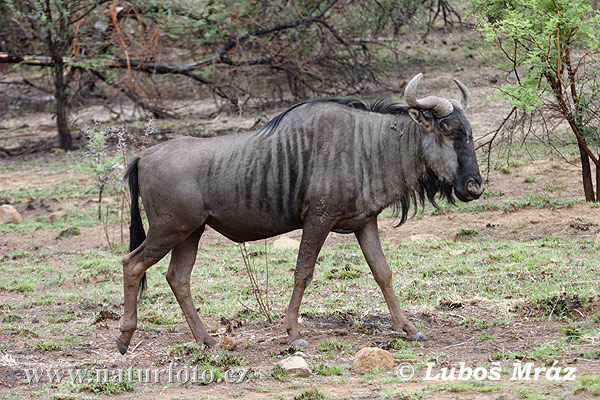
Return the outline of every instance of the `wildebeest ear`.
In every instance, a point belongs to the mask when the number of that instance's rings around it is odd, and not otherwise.
[[[432,126],[431,121],[428,120],[421,111],[414,108],[409,108],[408,113],[411,119],[422,128],[425,133],[430,133],[432,130]]]

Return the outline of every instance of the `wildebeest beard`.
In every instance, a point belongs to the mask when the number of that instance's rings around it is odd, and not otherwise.
[[[435,197],[439,194],[439,199],[446,200],[451,204],[455,204],[455,198],[453,192],[454,187],[452,183],[445,179],[440,180],[431,169],[427,168],[425,175],[419,181],[415,188],[407,191],[401,195],[400,199],[392,205],[392,215],[396,217],[400,216],[400,220],[396,227],[402,225],[407,219],[411,206],[414,206],[413,217],[417,212],[419,207],[424,208],[426,199],[439,211],[440,208]]]

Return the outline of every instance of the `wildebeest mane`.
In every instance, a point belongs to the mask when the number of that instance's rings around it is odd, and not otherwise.
[[[343,98],[328,97],[324,98],[319,98],[311,99],[295,104],[279,114],[271,120],[262,128],[257,133],[268,136],[274,132],[281,122],[284,117],[291,111],[303,105],[319,103],[330,102],[347,106],[351,108],[363,110],[369,110],[369,107],[363,102],[359,100],[351,98]]]
[[[346,106],[351,108],[383,114],[390,114],[394,115],[405,114],[409,107],[394,102],[388,97],[381,98],[377,100],[369,106],[361,100],[350,98],[324,97],[306,100],[293,105],[276,116],[272,119],[259,130],[258,133],[267,136],[273,133],[287,114],[293,110],[303,105],[310,104],[330,102]]]
[[[393,102],[389,97],[384,97],[377,100],[369,106],[369,111],[382,114],[391,114],[393,115],[406,114],[409,107],[398,103]]]

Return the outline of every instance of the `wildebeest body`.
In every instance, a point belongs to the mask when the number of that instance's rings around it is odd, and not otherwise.
[[[238,242],[267,238],[302,227],[303,214],[313,204],[337,219],[333,230],[351,232],[357,229],[387,206],[398,201],[403,192],[414,189],[425,172],[423,164],[416,161],[420,153],[412,121],[405,115],[389,115],[354,109],[339,104],[317,103],[305,105],[309,120],[300,120],[299,116],[291,114],[282,121],[276,132],[267,135],[254,132],[225,137],[205,138],[180,138],[152,148],[143,154],[139,167],[140,180],[154,183],[139,188],[148,213],[158,209],[158,203],[169,204],[187,218],[168,222],[181,224],[184,231],[203,221],[228,238]],[[396,130],[389,128],[400,120],[405,123]],[[146,170],[145,165],[161,166]],[[194,177],[189,180],[182,180],[181,176]],[[149,219],[161,217],[150,214]]]
[[[196,340],[212,345],[216,344],[198,317],[190,292],[190,274],[194,264],[199,240],[207,224],[232,240],[239,242],[264,239],[302,227],[303,231],[294,278],[294,287],[285,322],[291,343],[307,345],[300,337],[297,320],[303,292],[312,279],[315,261],[329,231],[354,233],[390,310],[394,327],[406,331],[413,340],[426,339],[403,315],[391,284],[391,271],[385,260],[379,239],[376,216],[386,207],[394,204],[401,212],[401,223],[405,220],[411,203],[428,198],[432,203],[437,192],[451,200],[454,195],[465,202],[481,196],[481,180],[474,151],[470,125],[463,112],[467,105],[468,90],[458,81],[463,94],[462,104],[435,97],[418,100],[414,97],[420,75],[412,80],[405,91],[408,107],[382,102],[370,107],[356,100],[336,99],[317,99],[298,104],[285,111],[257,132],[211,138],[179,138],[156,146],[144,152],[133,161],[128,171],[132,195],[131,253],[123,259],[124,283],[124,313],[120,328],[122,333],[117,343],[122,354],[126,351],[137,324],[136,292],[146,270],[172,250],[167,279],[181,307]],[[138,188],[148,219],[148,237],[144,235],[137,202]]]

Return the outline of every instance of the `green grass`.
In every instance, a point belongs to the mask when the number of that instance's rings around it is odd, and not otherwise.
[[[82,228],[92,226],[98,224],[97,215],[94,210],[80,211],[68,206],[66,210],[68,215],[66,219],[50,223],[46,216],[38,216],[34,218],[27,218],[17,225],[12,224],[6,225],[0,225],[0,233],[7,233],[16,232],[23,235],[40,230],[52,229],[56,232],[55,239],[60,239],[80,234]],[[111,215],[108,221],[117,221],[116,215]],[[60,232],[65,232],[61,236]]]
[[[467,203],[457,202],[454,206],[444,202],[440,202],[442,212],[454,212],[458,213],[477,212],[492,211],[513,212],[522,209],[530,208],[537,209],[553,209],[570,208],[577,204],[583,203],[583,199],[552,199],[544,194],[531,194],[524,198],[504,198],[500,201],[492,199],[482,200]]]
[[[47,351],[57,351],[62,350],[62,345],[56,343],[52,343],[40,341],[34,345],[34,348],[38,350],[46,352]]]
[[[577,385],[574,390],[575,394],[579,392],[584,391],[596,396],[600,395],[600,376],[589,376],[585,375],[577,378]]]
[[[446,391],[454,393],[467,392],[473,391],[478,392],[490,392],[502,390],[502,386],[498,383],[494,382],[470,381],[466,381],[467,382],[447,383],[442,384],[436,386],[431,389],[441,391]]]
[[[345,352],[351,349],[354,345],[342,339],[332,338],[319,344],[318,348],[320,352],[328,352],[332,351]]]
[[[341,375],[345,369],[345,367],[341,365],[329,365],[324,362],[321,362],[316,365],[315,365],[311,368],[312,370],[317,372],[319,375],[324,376],[332,376]]]
[[[544,363],[546,365],[551,365],[557,358],[569,352],[573,349],[573,345],[569,343],[566,339],[562,338],[555,341],[540,344],[529,351],[511,351],[504,349],[491,355],[490,358],[491,361],[518,360],[531,360]]]
[[[517,388],[513,388],[513,390],[517,398],[527,400],[543,400],[547,399],[547,397],[536,389],[527,388],[523,387],[519,387]]]
[[[429,398],[429,392],[419,389],[414,390],[406,389],[392,389],[380,393],[382,400],[423,400]]]
[[[194,352],[188,362],[193,365],[199,365],[218,368],[224,368],[241,367],[245,365],[246,361],[245,357],[233,354],[226,350],[222,349],[215,353],[205,351],[203,348]]]
[[[315,387],[312,387],[314,388],[304,390],[299,394],[294,397],[294,400],[325,400],[329,398],[328,396],[319,389]]]
[[[530,194],[525,197],[505,197],[504,191],[500,191],[495,195],[488,194],[489,197],[485,197],[476,201],[466,203],[458,201],[453,205],[444,200],[438,202],[440,207],[439,210],[427,203],[423,209],[419,208],[417,212],[416,218],[423,217],[421,215],[447,213],[464,213],[494,211],[499,211],[508,213],[524,209],[557,209],[570,208],[578,204],[584,203],[583,199],[576,198],[558,199],[551,198],[546,194]],[[380,217],[389,218],[396,217],[393,213],[391,207],[382,212]],[[589,203],[590,207],[594,207],[594,203]],[[556,189],[546,191],[551,192]]]

